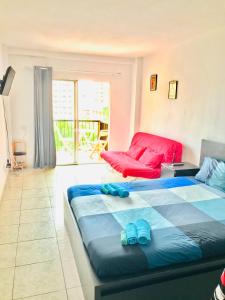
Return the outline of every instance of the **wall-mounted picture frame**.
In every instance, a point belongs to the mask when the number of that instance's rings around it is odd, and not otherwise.
[[[150,76],[150,91],[156,91],[157,89],[157,76],[158,78],[157,74],[154,74]]]
[[[171,80],[173,81],[169,81],[169,85],[168,98],[171,99],[177,99],[177,93],[178,85],[178,81],[176,80]]]

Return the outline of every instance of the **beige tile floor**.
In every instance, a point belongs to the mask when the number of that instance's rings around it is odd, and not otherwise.
[[[12,300],[16,299],[39,300],[83,300],[82,290],[71,247],[64,224],[63,199],[63,193],[67,187],[77,184],[107,182],[124,180],[119,174],[112,172],[103,164],[58,167],[53,170],[42,170],[26,169],[22,171],[14,172],[10,172],[7,181],[5,190],[0,205],[0,300]]]

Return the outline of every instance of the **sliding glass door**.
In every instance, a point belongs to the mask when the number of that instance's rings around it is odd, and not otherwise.
[[[78,122],[78,159],[79,163],[94,163],[101,162],[100,152],[108,149],[109,127],[109,118],[110,96],[110,86],[109,82],[105,82],[89,80],[79,80],[77,84],[78,90],[77,98],[78,100],[77,110]]]
[[[54,130],[57,158],[57,165],[62,165],[82,163],[93,163],[100,162],[100,151],[108,149],[108,139],[110,96],[110,86],[109,82],[101,82],[89,80],[80,80],[76,81],[66,80],[53,80],[53,110]]]
[[[57,165],[73,164],[77,163],[77,158],[76,143],[77,139],[76,134],[76,124],[77,126],[76,117],[76,82],[67,80],[53,80],[53,110],[54,130],[56,149]]]

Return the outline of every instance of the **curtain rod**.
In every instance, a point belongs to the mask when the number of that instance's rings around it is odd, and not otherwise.
[[[79,73],[93,74],[104,75],[109,75],[119,77],[122,75],[121,72],[115,72],[117,73],[109,72],[104,72],[88,70],[81,70],[77,69],[77,70],[66,69],[54,68],[53,66],[53,73],[54,71],[58,72],[62,72]]]
[[[97,71],[87,70],[71,69],[67,69],[55,68],[49,65],[43,66],[45,65],[39,65],[41,66],[36,65],[34,65],[43,69],[45,69],[49,67],[52,67],[53,72],[63,72],[76,73],[91,74],[95,74],[104,76],[105,75],[117,77],[121,77],[122,75],[122,73],[120,72],[114,72],[116,73],[111,72]],[[30,67],[26,67],[29,68],[30,70]]]
[[[88,70],[78,70],[80,69],[75,70],[69,69],[65,69],[55,68],[49,65],[44,66],[42,65],[35,65],[35,67],[40,67],[42,69],[48,69],[46,68],[51,67],[53,72],[61,72],[76,73],[91,74],[95,74],[103,76],[107,75],[109,76],[118,77],[118,78],[122,76],[122,73],[120,72],[112,73],[114,72],[104,72]],[[32,71],[34,67],[27,66],[26,68],[28,69],[32,69]]]

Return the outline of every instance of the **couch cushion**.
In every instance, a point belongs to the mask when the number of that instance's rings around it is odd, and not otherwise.
[[[144,152],[139,159],[139,161],[145,165],[146,165],[152,168],[156,168],[160,166],[161,163],[163,158],[163,154],[157,153],[156,153],[150,149],[146,148]]]
[[[124,170],[127,166],[131,167],[134,166],[138,166],[142,165],[139,161],[135,160],[126,154],[126,152],[114,151],[105,151],[101,153],[101,157],[105,159],[108,163],[109,162],[112,167],[118,170]]]
[[[124,178],[125,177],[129,176],[136,177],[147,178],[151,179],[160,178],[161,172],[161,168],[157,168],[155,169],[142,165],[143,166],[138,165],[140,166],[132,167],[133,168],[126,167],[126,168],[122,173]]]
[[[182,144],[173,140],[159,136],[147,133],[141,132],[139,132],[134,135],[131,143],[132,145],[136,145],[148,148],[153,150],[154,152],[159,153],[163,153],[164,155],[162,162],[170,163],[173,162],[181,162],[182,156]]]
[[[126,153],[127,155],[136,160],[138,160],[142,155],[146,148],[147,147],[143,147],[138,145],[131,145],[129,149]]]
[[[124,177],[131,176],[135,177],[152,178],[159,178],[160,176],[160,168],[154,169],[153,169],[148,166],[146,166],[140,162],[136,160],[135,160],[129,156],[124,152],[114,151],[105,151],[101,153],[101,157],[105,159],[114,169],[121,173]]]

